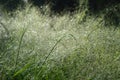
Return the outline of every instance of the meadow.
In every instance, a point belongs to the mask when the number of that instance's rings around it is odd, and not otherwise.
[[[104,23],[103,15],[99,15],[99,17],[91,16],[87,16],[85,15],[85,11],[79,12],[74,13],[74,15],[69,14],[49,16],[50,12],[46,5],[44,14],[40,12],[37,8],[33,7],[31,8],[27,7],[23,10],[17,10],[12,17],[7,14],[1,18],[0,27],[0,80],[120,80],[120,31],[119,27],[117,28],[116,29],[114,25],[109,26],[105,26]]]

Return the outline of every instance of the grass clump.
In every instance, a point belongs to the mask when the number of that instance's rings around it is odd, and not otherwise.
[[[94,17],[88,16],[86,17],[87,21],[79,23],[82,21],[84,12],[80,14],[81,13],[76,13],[73,15],[66,14],[62,16],[49,16],[49,13],[44,14],[40,14],[38,10],[37,9],[33,7],[34,8],[28,8],[20,12],[18,11],[15,17],[10,17],[5,19],[5,21],[3,18],[3,23],[8,30],[10,34],[10,35],[9,39],[1,41],[6,37],[2,34],[5,33],[4,28],[0,27],[0,31],[3,32],[3,33],[0,33],[4,37],[0,37],[0,80],[62,80],[60,79],[67,80],[119,80],[120,68],[119,70],[120,64],[119,62],[120,58],[120,44],[119,46],[120,40],[120,30],[119,28],[115,29],[115,31],[113,27],[108,28],[103,25],[102,22],[100,25],[100,23],[103,18],[99,17],[95,19]]]

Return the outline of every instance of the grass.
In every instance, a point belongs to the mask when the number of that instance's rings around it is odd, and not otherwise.
[[[119,38],[120,33],[120,29],[118,27],[115,31],[113,26],[107,27],[106,27],[101,23],[100,25],[100,23],[103,18],[97,17],[99,18],[95,18],[92,16],[88,16],[86,21],[85,22],[81,22],[84,16],[84,11],[81,13],[76,13],[73,15],[66,14],[62,16],[54,16],[50,17],[49,14],[49,10],[44,14],[46,15],[40,14],[40,12],[35,8],[26,8],[25,10],[21,11],[17,11],[15,16],[11,17],[7,16],[7,17],[2,19],[1,22],[6,26],[0,26],[1,35],[0,38],[0,80],[119,80],[120,78],[120,62],[119,64],[120,58],[120,36]],[[9,38],[8,35],[5,29],[7,29],[9,33]]]

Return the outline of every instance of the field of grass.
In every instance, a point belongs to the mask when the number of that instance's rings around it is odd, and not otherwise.
[[[84,11],[80,13],[76,13],[73,15],[66,14],[62,16],[49,16],[49,10],[44,13],[46,15],[40,14],[40,12],[35,8],[28,8],[22,11],[17,11],[15,16],[11,17],[7,16],[1,19],[0,28],[0,80],[120,80],[120,28],[114,29],[114,26],[106,27],[103,25],[104,21],[100,23],[103,18],[101,17],[96,18],[93,16],[88,16],[85,21],[83,20],[84,16]]]

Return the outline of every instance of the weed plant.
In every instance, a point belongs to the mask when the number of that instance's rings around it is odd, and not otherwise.
[[[120,30],[119,28],[115,29],[111,26],[109,28],[104,26],[102,23],[100,23],[103,18],[101,17],[95,18],[90,16],[86,17],[86,21],[81,23],[80,22],[83,18],[85,14],[84,12],[80,13],[76,13],[73,15],[66,14],[62,16],[54,16],[50,17],[49,14],[49,10],[44,14],[40,14],[40,13],[37,8],[32,7],[34,8],[26,8],[25,10],[21,11],[17,11],[14,17],[10,17],[4,18],[2,19],[0,29],[0,80],[119,80],[120,78]],[[9,35],[7,34],[5,29],[7,29],[9,33]],[[6,39],[5,35],[10,36]],[[6,25],[5,26],[4,28],[2,24]]]

